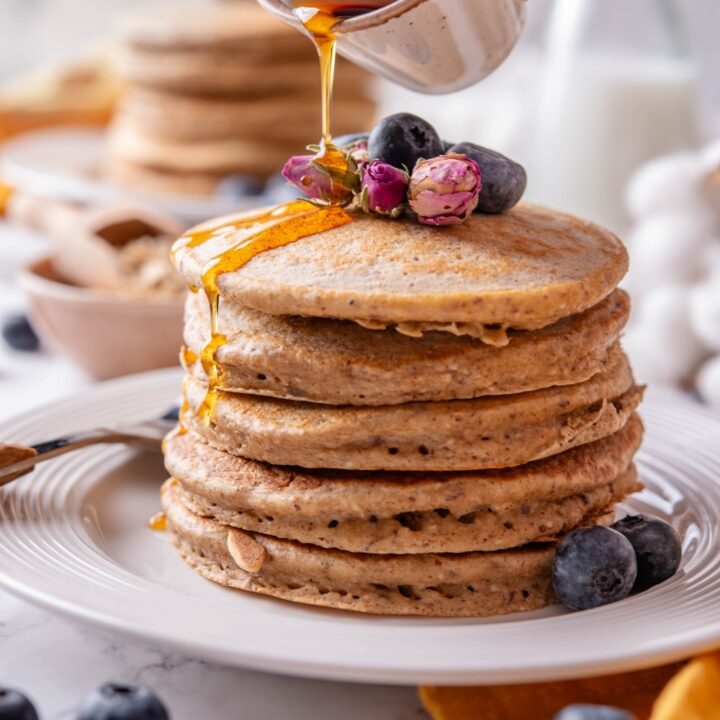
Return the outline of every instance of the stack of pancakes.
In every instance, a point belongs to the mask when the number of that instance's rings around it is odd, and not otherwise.
[[[109,134],[107,168],[112,179],[146,190],[202,194],[211,193],[225,176],[241,174],[261,181],[280,170],[288,156],[304,152],[307,138],[317,136],[321,122],[317,102],[320,90],[317,54],[309,39],[261,10],[255,3],[206,3],[201,5],[157,7],[127,18],[123,28],[120,68],[127,85]],[[371,125],[375,109],[369,75],[346,61],[339,60],[334,94],[333,131],[338,134],[362,130]]]
[[[614,504],[639,487],[632,459],[643,434],[635,409],[642,397],[618,340],[630,312],[626,294],[615,288],[628,266],[625,249],[614,235],[594,225],[541,208],[524,206],[498,216],[475,215],[462,225],[437,230],[408,221],[361,216],[346,225],[258,255],[240,270],[220,275],[219,329],[227,341],[216,353],[221,386],[210,423],[198,413],[208,382],[198,357],[210,337],[207,303],[202,292],[190,293],[187,303],[183,428],[166,441],[166,466],[172,478],[163,488],[163,505],[171,532],[183,557],[203,575],[224,585],[306,603],[374,613],[478,616],[538,608],[553,601],[550,568],[557,539],[579,525],[612,520]],[[190,286],[201,287],[202,268],[216,256],[242,240],[242,232],[221,232],[203,245],[178,245],[175,261]]]

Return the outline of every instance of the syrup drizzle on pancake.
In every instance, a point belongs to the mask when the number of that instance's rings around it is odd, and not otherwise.
[[[189,368],[194,365],[198,358],[195,352],[188,347],[184,345],[180,353],[185,367]]]
[[[152,530],[158,532],[164,532],[167,528],[167,519],[166,515],[164,511],[159,511],[150,518],[148,522],[148,527]]]
[[[202,271],[202,286],[206,296],[210,312],[210,339],[201,351],[199,359],[208,378],[208,387],[206,397],[197,412],[205,424],[211,421],[219,387],[219,370],[215,357],[217,350],[227,342],[227,338],[219,331],[218,318],[220,299],[218,280],[222,274],[238,270],[260,253],[294,242],[302,238],[338,227],[350,221],[351,216],[340,207],[319,207],[307,201],[296,201],[267,212],[228,222],[214,228],[197,232],[190,231],[185,246],[197,246],[212,239],[234,232],[251,229],[259,225],[259,229],[210,261]]]
[[[339,206],[330,204],[323,206],[304,200],[298,200],[236,220],[227,220],[216,226],[190,231],[179,241],[172,253],[174,261],[178,249],[197,247],[207,242],[231,235],[239,231],[250,231],[249,235],[208,262],[202,271],[201,284],[207,299],[210,313],[210,338],[200,353],[199,359],[208,379],[207,394],[196,413],[204,424],[211,424],[220,386],[220,371],[216,358],[217,352],[228,340],[219,330],[218,317],[220,301],[219,278],[225,273],[238,270],[259,254],[268,250],[292,243],[302,238],[338,227],[351,221],[351,216]],[[322,137],[314,162],[323,167],[332,180],[341,178],[350,170],[346,155],[333,145],[330,130],[331,101],[334,76],[336,40],[334,28],[339,19],[319,4],[311,5],[299,0],[295,11],[317,48],[320,60],[322,105]],[[182,358],[187,365],[192,365],[198,358],[184,349]],[[180,415],[179,432],[185,431],[182,420],[186,407],[185,402]],[[200,289],[191,285],[190,290],[196,293]]]

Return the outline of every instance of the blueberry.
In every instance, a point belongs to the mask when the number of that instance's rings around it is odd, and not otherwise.
[[[445,154],[449,152],[454,145],[456,145],[456,143],[449,141],[442,140],[443,151]]]
[[[368,133],[359,132],[357,133],[346,134],[333,139],[333,144],[339,148],[345,148],[351,145],[362,142],[368,143],[369,135]]]
[[[180,408],[179,404],[174,406],[169,407],[161,417],[161,420],[171,421],[175,422],[179,420]]]
[[[264,183],[254,177],[240,174],[225,176],[218,184],[216,188],[216,194],[225,197],[233,198],[254,197],[260,195],[264,189]]]
[[[16,690],[0,687],[0,720],[38,720],[39,716],[32,703],[25,695]]]
[[[429,159],[443,154],[443,144],[433,126],[420,117],[407,113],[400,113],[384,118],[374,126],[369,136],[368,149],[371,160],[379,159],[398,168],[406,167],[411,172],[419,159]]]
[[[633,516],[629,515],[610,526],[627,538],[635,551],[637,562],[637,576],[632,592],[641,592],[662,582],[676,573],[680,565],[682,553],[682,544],[679,534],[671,525],[659,519],[639,515]]]
[[[22,351],[36,351],[39,347],[39,340],[28,320],[25,315],[16,315],[8,317],[3,323],[2,328],[2,335],[7,344],[14,349]]]
[[[615,707],[586,704],[573,704],[565,708],[555,715],[553,720],[635,720],[635,716],[624,710]]]
[[[169,720],[169,715],[164,705],[159,699],[149,688],[137,685],[109,682],[94,690],[85,700],[81,707],[77,720]]]
[[[593,608],[625,598],[630,593],[637,574],[637,563],[632,545],[621,533],[603,526],[592,526],[578,529],[568,534],[559,545],[552,565],[552,581],[555,592],[561,602],[570,609],[579,610]]]
[[[478,205],[475,212],[490,214],[500,213],[513,207],[521,198],[525,190],[527,182],[527,176],[523,166],[495,151],[470,143],[459,143],[449,148],[448,152],[464,154],[476,161],[480,168],[482,184]]]

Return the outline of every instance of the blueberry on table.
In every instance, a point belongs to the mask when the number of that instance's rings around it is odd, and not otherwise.
[[[39,716],[31,701],[23,694],[16,690],[0,687],[0,720],[38,720]]]
[[[415,115],[407,113],[398,113],[384,118],[375,125],[370,134],[368,144],[368,152],[372,160],[380,160],[397,168],[405,167],[411,172],[419,159],[429,159],[444,154],[443,144],[436,131],[430,123]]]
[[[27,318],[25,315],[13,315],[4,320],[2,326],[2,336],[7,344],[15,350],[26,351],[30,352],[39,349],[39,340]]]
[[[477,207],[475,211],[479,213],[494,214],[502,212],[509,209],[519,202],[525,190],[527,182],[527,175],[523,166],[498,152],[467,142],[454,145],[448,149],[448,153],[458,153],[466,155],[475,161],[480,166],[482,186]]]
[[[561,603],[572,610],[589,609],[617,601],[628,596],[632,589],[637,575],[637,563],[633,546],[620,532],[604,526],[592,526],[575,530],[568,534],[558,546],[552,568],[552,581],[555,592]]]
[[[666,522],[659,519],[639,515],[627,516],[610,526],[626,537],[633,547],[637,561],[637,576],[632,592],[641,592],[662,582],[676,573],[680,565],[682,554],[682,542],[676,530]]]
[[[169,720],[169,715],[164,705],[150,688],[138,685],[108,682],[93,691],[85,700],[79,712],[77,720]]]
[[[586,704],[573,704],[565,708],[555,715],[553,720],[635,720],[635,716],[624,710],[615,707]]]

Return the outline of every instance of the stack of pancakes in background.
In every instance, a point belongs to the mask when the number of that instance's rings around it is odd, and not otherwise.
[[[255,3],[205,3],[200,7],[163,6],[128,17],[123,27],[120,71],[127,85],[109,134],[107,172],[114,181],[151,191],[211,194],[224,177],[240,174],[261,181],[280,171],[287,157],[303,152],[308,138],[318,136],[320,117],[317,101],[320,89],[317,54],[310,39],[261,10]],[[375,109],[370,75],[346,61],[338,59],[333,112],[333,131],[338,134],[363,130],[372,124]]]
[[[364,215],[343,226],[261,254],[239,270],[220,275],[219,329],[228,341],[216,352],[221,387],[210,423],[198,414],[208,383],[198,356],[209,339],[209,315],[203,291],[189,294],[186,307],[183,427],[166,440],[166,465],[171,477],[162,490],[168,526],[183,557],[203,575],[221,584],[295,601],[373,613],[478,616],[538,608],[553,601],[550,571],[556,540],[578,525],[612,521],[614,504],[639,487],[632,459],[643,434],[635,409],[643,395],[617,342],[630,312],[626,294],[615,287],[627,269],[627,254],[616,236],[591,224],[541,208],[522,206],[498,216],[475,215],[462,225],[440,229]],[[190,286],[202,287],[202,267],[242,239],[242,232],[221,232],[201,245],[178,243],[174,261]]]

